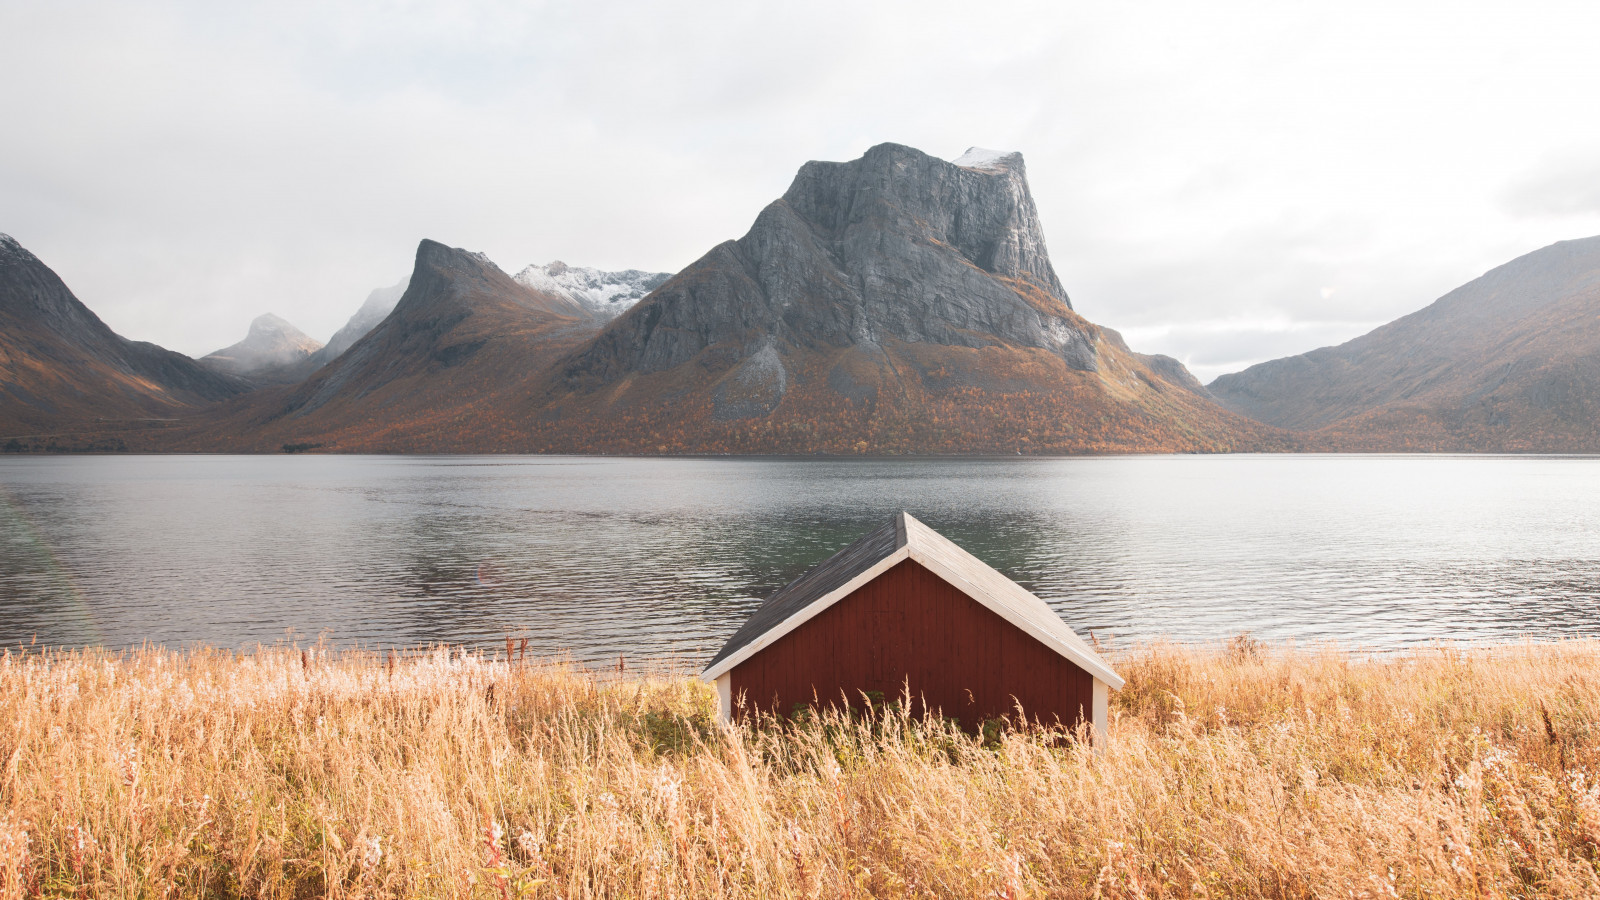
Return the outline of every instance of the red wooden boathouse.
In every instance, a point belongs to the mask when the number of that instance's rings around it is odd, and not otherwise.
[[[701,675],[717,685],[722,718],[757,709],[787,713],[798,703],[860,702],[864,692],[876,691],[891,699],[909,689],[915,709],[937,710],[973,729],[988,719],[1015,716],[1019,704],[1029,720],[1073,726],[1089,720],[1097,733],[1104,733],[1108,690],[1121,688],[1124,680],[1042,600],[903,511],[892,521],[854,542],[769,597],[727,642]]]

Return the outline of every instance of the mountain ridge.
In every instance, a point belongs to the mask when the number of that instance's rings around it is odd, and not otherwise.
[[[545,362],[592,334],[597,326],[586,310],[566,297],[538,292],[516,283],[482,254],[423,239],[405,291],[391,312],[343,353],[299,383],[233,401],[173,433],[172,449],[228,449],[257,452],[302,445],[374,452],[451,452],[487,448],[507,439],[507,427],[496,407]]]
[[[614,452],[860,452],[864,445],[889,452],[1109,452],[1120,449],[1213,450],[1274,445],[1276,434],[1216,406],[1176,360],[1133,354],[1117,334],[1089,323],[1075,312],[1050,261],[1020,154],[985,153],[981,166],[958,166],[900,144],[879,144],[854,161],[804,163],[786,193],[760,211],[746,236],[717,245],[560,362],[528,410],[540,421],[562,425],[538,449],[573,451],[588,445]]]
[[[1600,430],[1593,425],[1600,412],[1600,366],[1593,362],[1600,350],[1600,236],[1558,242],[1518,257],[1451,291],[1429,305],[1346,343],[1264,363],[1215,379],[1207,388],[1223,405],[1264,422],[1314,435],[1318,446],[1330,449],[1413,449],[1515,451],[1600,449]]]
[[[567,297],[586,309],[602,322],[613,320],[671,277],[671,273],[655,273],[632,269],[609,271],[588,267],[570,266],[558,260],[544,265],[531,264],[512,277],[518,283],[535,290]]]
[[[227,399],[143,439],[150,449],[257,452],[294,448],[349,452],[499,452],[751,454],[1048,454],[1291,449],[1293,437],[1223,409],[1176,359],[1134,353],[1118,334],[1078,315],[1051,261],[1021,154],[973,149],[952,163],[899,144],[878,144],[854,160],[805,162],[782,195],[761,209],[744,236],[718,244],[614,317],[569,290],[539,290],[502,271],[483,255],[423,239],[401,296],[383,319],[303,380]],[[558,279],[572,269],[549,266],[535,267],[543,279]],[[315,353],[296,365],[311,369]]]
[[[339,330],[335,332],[321,349],[312,355],[312,371],[333,360],[347,350],[379,324],[393,311],[409,285],[409,275],[390,287],[374,289],[358,309]]]
[[[133,341],[116,334],[74,295],[58,275],[11,236],[0,234],[0,434],[19,449],[42,449],[59,438],[62,449],[118,449],[121,439],[105,435],[119,426],[170,419],[250,390],[248,382],[211,371],[188,357],[147,342]]]

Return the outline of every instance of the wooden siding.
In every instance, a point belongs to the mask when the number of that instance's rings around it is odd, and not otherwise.
[[[782,588],[766,600],[734,634],[707,666],[708,670],[765,635],[791,617],[825,596],[844,588],[853,580],[884,560],[905,544],[905,514],[901,513],[892,521],[860,538]]]
[[[742,694],[746,706],[788,714],[796,703],[838,703],[844,698],[859,707],[863,691],[881,691],[889,700],[901,696],[908,681],[915,711],[939,710],[972,730],[988,719],[1014,715],[1019,701],[1030,720],[1073,725],[1092,716],[1094,677],[912,560],[898,564],[731,670],[731,691],[736,707]]]

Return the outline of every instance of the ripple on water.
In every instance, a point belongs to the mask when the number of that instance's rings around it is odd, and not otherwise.
[[[1243,456],[949,461],[660,460],[516,457],[106,457],[0,459],[0,641],[125,646],[147,641],[238,646],[327,633],[336,641],[379,647],[444,641],[496,645],[508,634],[528,637],[532,649],[596,662],[620,656],[700,658],[712,652],[764,596],[900,509],[908,510],[1044,597],[1077,628],[1120,643],[1152,639],[1215,640],[1246,630],[1268,640],[1331,641],[1380,649],[1438,640],[1474,641],[1593,635],[1600,617],[1600,462],[1591,458]]]

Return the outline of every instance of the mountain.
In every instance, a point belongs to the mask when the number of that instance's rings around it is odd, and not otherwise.
[[[11,449],[57,447],[67,449],[108,449],[122,444],[104,435],[120,428],[142,428],[249,390],[249,385],[237,378],[209,370],[188,357],[145,342],[130,341],[116,334],[74,296],[57,274],[10,236],[0,234],[0,435]]]
[[[520,427],[506,418],[506,411],[524,396],[527,383],[557,358],[597,332],[593,316],[569,298],[537,291],[517,283],[482,255],[422,240],[408,285],[392,312],[339,356],[297,385],[264,391],[216,409],[172,442],[168,449],[276,450],[286,445],[373,452],[452,452],[503,448],[519,439]]]
[[[720,244],[610,323],[596,338],[560,362],[523,408],[533,423],[525,449],[553,451],[823,453],[874,452],[995,453],[1223,450],[1283,446],[1282,435],[1219,408],[1177,360],[1132,353],[1117,334],[1077,315],[1051,264],[1020,154],[975,150],[950,163],[908,147],[883,143],[852,162],[807,162],[783,197],[764,208],[745,237]]]
[[[532,289],[568,298],[579,304],[603,322],[616,318],[670,278],[670,273],[653,273],[636,270],[604,271],[592,268],[568,266],[559,260],[545,265],[528,265],[515,276],[516,281]]]
[[[324,347],[322,344],[306,335],[290,323],[268,312],[253,321],[244,340],[201,358],[200,363],[212,370],[242,377],[260,383],[291,383],[305,376],[294,374],[294,369]]]
[[[384,320],[395,307],[403,296],[409,284],[409,276],[392,286],[373,290],[359,309],[329,340],[326,345],[311,356],[313,370],[335,359]]]
[[[1446,294],[1428,307],[1343,344],[1261,364],[1216,379],[1208,389],[1225,406],[1266,423],[1313,433],[1317,447],[1336,450],[1527,451],[1600,451],[1600,236],[1557,243],[1513,260]]]
[[[1293,438],[1219,407],[1177,360],[1132,352],[1117,333],[1079,317],[1051,264],[1020,154],[974,150],[950,163],[904,146],[884,143],[851,162],[809,162],[783,196],[763,209],[744,238],[722,243],[675,277],[536,266],[513,280],[482,255],[423,240],[402,296],[383,320],[299,384],[273,386],[220,404],[153,438],[150,449],[226,451],[764,453],[1054,453],[1289,449]]]
[[[255,326],[269,318],[278,325],[267,324],[266,329],[290,330],[294,335],[283,342],[276,355],[281,361],[247,368],[236,372],[257,386],[299,383],[340,355],[379,324],[393,310],[408,286],[409,277],[390,287],[373,290],[358,311],[323,345],[301,333],[283,320],[269,314],[252,324],[251,336],[244,342],[205,358],[202,363],[231,353],[255,340]],[[261,340],[268,343],[275,339],[265,335]],[[301,347],[309,348],[310,352],[301,352]]]

